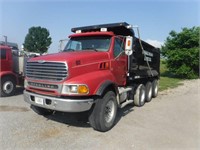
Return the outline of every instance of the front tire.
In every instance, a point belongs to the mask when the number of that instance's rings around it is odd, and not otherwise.
[[[1,97],[5,97],[14,95],[16,88],[16,82],[14,78],[10,77],[3,77],[1,80]]]
[[[94,129],[98,131],[105,132],[109,130],[114,126],[117,113],[117,102],[115,93],[112,91],[108,91],[103,97],[102,99],[97,99],[97,101],[89,116],[89,121],[91,125]]]

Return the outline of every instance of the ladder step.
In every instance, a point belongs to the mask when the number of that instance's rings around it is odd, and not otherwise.
[[[131,91],[133,88],[132,87],[129,87],[125,88],[119,88],[119,94],[121,94],[125,92]]]
[[[127,105],[133,103],[133,100],[127,100],[121,104],[120,107],[121,108],[123,108]]]

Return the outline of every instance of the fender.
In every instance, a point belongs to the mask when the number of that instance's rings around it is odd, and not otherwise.
[[[110,86],[112,86],[114,89],[116,93],[118,93],[118,89],[116,85],[114,84],[116,83],[111,82],[113,81],[107,80],[102,83],[100,85],[97,89],[96,94],[96,95],[100,96],[104,94],[104,92],[106,89],[107,88]]]
[[[113,75],[110,71],[111,70],[99,70],[97,71],[96,71],[88,73],[81,75],[75,77],[65,81],[64,84],[86,84],[89,88],[90,91],[89,92],[88,96],[97,95],[98,95],[102,94],[103,90],[109,85],[116,83],[115,81],[115,77]]]
[[[11,71],[2,71],[4,72],[0,72],[0,78],[3,78],[5,76],[13,76],[14,79],[15,77],[16,83],[17,85],[19,83],[17,75]]]
[[[104,92],[105,94],[106,89],[112,87],[110,88],[114,88],[113,89],[116,94],[117,102],[119,106],[120,102],[119,97],[119,92],[116,84],[113,82],[109,80],[105,80],[107,81],[102,82],[98,88],[97,87],[96,95],[101,96],[103,96]]]

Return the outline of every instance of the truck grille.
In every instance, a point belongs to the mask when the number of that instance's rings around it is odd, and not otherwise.
[[[28,78],[35,79],[43,80],[56,81],[61,81],[65,79],[67,77],[68,73],[67,67],[65,63],[59,62],[42,62],[44,63],[36,62],[27,62],[26,67],[26,75]]]

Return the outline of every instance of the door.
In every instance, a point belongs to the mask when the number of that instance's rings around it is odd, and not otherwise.
[[[113,59],[111,63],[112,67],[113,71],[112,69],[114,75],[116,79],[117,84],[120,85],[125,85],[126,83],[127,64],[127,56],[125,54],[125,49],[124,51],[125,46],[123,38],[119,37],[115,37],[114,43],[113,54]]]
[[[8,58],[8,50],[3,48],[0,48],[0,57],[1,71],[10,71],[11,70],[10,66],[10,62]]]

